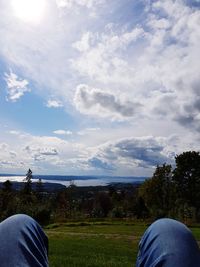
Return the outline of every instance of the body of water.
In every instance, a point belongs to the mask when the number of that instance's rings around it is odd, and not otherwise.
[[[37,182],[39,178],[40,180],[41,178],[42,182],[47,182],[63,184],[63,185],[68,186],[71,184],[74,184],[78,186],[103,186],[114,183],[140,183],[144,182],[147,178],[148,177],[124,177],[98,176],[70,176],[50,175],[34,175],[33,178],[33,182]],[[0,182],[4,182],[7,180],[18,182],[22,182],[25,180],[25,176],[21,175],[0,174]]]

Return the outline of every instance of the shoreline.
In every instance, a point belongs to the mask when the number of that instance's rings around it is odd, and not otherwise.
[[[142,183],[147,179],[149,178],[145,177],[127,177],[123,176],[119,177],[99,176],[74,176],[70,175],[70,176],[48,175],[33,175],[32,183],[37,183],[40,178],[43,184],[44,183],[48,183],[59,184],[63,185],[67,187],[71,185],[74,185],[79,187],[92,186],[107,186],[111,184],[119,183],[126,184],[135,184]],[[12,182],[24,182],[26,176],[24,175],[1,175],[0,173],[0,183],[2,183],[8,180]]]

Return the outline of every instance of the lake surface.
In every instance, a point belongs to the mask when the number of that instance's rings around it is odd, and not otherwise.
[[[117,177],[111,176],[71,176],[51,175],[35,175],[34,174],[32,182],[37,182],[39,178],[40,179],[44,182],[59,183],[69,187],[70,184],[74,184],[78,186],[97,186],[101,185],[102,186],[114,183],[140,183],[144,182],[147,178],[148,177],[129,177],[115,176]],[[25,179],[25,175],[16,175],[4,174],[0,174],[0,182],[4,182],[7,180],[19,182],[23,182]]]

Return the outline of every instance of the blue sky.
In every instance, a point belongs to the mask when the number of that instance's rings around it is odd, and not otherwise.
[[[169,0],[161,1],[137,0],[13,0],[0,0],[0,169],[0,173],[25,173],[30,167],[35,174],[114,175],[151,176],[157,164],[168,163],[173,164],[175,155],[187,150],[199,150],[200,112],[200,63],[199,59],[200,35],[200,1]]]

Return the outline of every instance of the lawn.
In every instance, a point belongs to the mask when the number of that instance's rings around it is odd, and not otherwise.
[[[49,238],[49,257],[50,267],[125,267],[131,267],[135,266],[138,243],[143,233],[147,227],[147,225],[143,223],[126,223],[121,221],[121,222],[103,222],[88,223],[82,222],[76,223],[54,224],[47,227],[45,231]],[[191,228],[197,240],[200,240],[200,228],[196,227]]]
[[[57,224],[51,225],[45,230],[49,238],[49,257],[50,267],[105,267],[125,267],[134,266],[137,253],[137,248],[138,242],[146,226],[143,224],[135,224],[120,222],[97,222],[93,223],[79,223]]]

